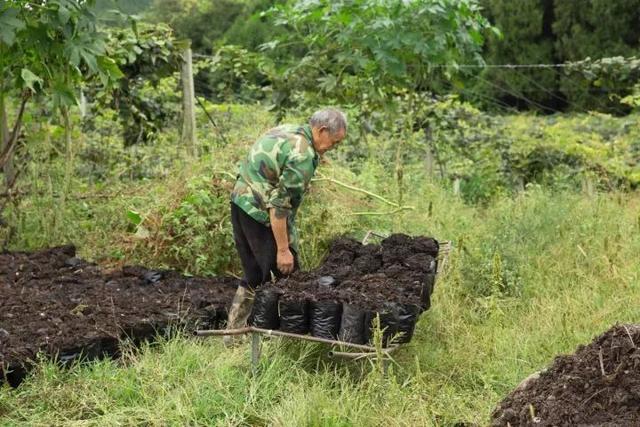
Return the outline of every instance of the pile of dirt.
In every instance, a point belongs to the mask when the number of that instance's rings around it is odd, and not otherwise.
[[[402,234],[395,234],[383,240],[380,245],[370,244],[364,245],[352,239],[346,238],[337,239],[331,244],[328,255],[317,269],[306,272],[297,272],[288,277],[277,282],[275,286],[282,290],[287,299],[308,299],[312,301],[333,300],[359,304],[374,309],[383,304],[391,301],[410,304],[428,304],[427,295],[431,295],[432,289],[426,289],[424,301],[420,299],[422,294],[426,275],[435,274],[439,247],[435,239],[424,237],[412,237]]]
[[[136,341],[151,339],[172,325],[206,329],[222,327],[238,283],[237,279],[186,277],[175,272],[152,270],[141,267],[129,267],[108,271],[78,258],[72,245],[31,252],[0,253],[0,383],[4,377],[13,386],[20,382],[39,351],[64,362],[84,358],[116,357],[119,353],[119,341],[126,338]],[[299,272],[271,286],[266,286],[257,291],[253,322],[258,326],[331,338],[339,336],[347,341],[363,343],[370,340],[372,320],[377,314],[386,333],[384,341],[400,331],[406,341],[410,339],[418,314],[428,307],[434,280],[438,243],[428,238],[394,235],[377,245],[362,245],[354,240],[341,238],[333,242],[329,254],[321,267],[309,272]]]
[[[380,245],[370,244],[364,245],[352,239],[340,238],[332,242],[328,255],[317,270],[298,272],[269,286],[259,289],[256,296],[258,314],[252,317],[255,326],[298,333],[307,333],[324,338],[343,340],[356,343],[364,343],[371,340],[371,321],[378,315],[385,332],[384,340],[386,345],[392,336],[399,332],[403,332],[396,342],[408,342],[411,338],[418,315],[430,307],[430,298],[435,280],[439,244],[435,239],[427,237],[412,237],[402,234],[395,234],[383,240]],[[353,325],[357,330],[342,331],[345,322]],[[291,326],[290,313],[294,318],[295,327]],[[274,315],[273,310],[278,310],[281,316]]]
[[[549,368],[525,381],[500,403],[493,414],[492,426],[558,426],[562,425],[599,426],[640,426],[640,329],[640,324],[616,325],[586,346],[580,346],[574,354],[557,357]]]
[[[200,326],[205,328],[216,327],[226,320],[226,309],[233,297],[238,282],[231,278],[208,278],[186,277],[172,271],[156,271],[138,267],[126,267],[113,271],[104,271],[95,265],[76,258],[74,246],[64,246],[31,253],[0,253],[0,360],[0,380],[3,376],[3,368],[10,383],[15,384],[21,381],[27,367],[39,350],[64,362],[76,359],[81,354],[88,358],[117,356],[119,340],[125,338],[136,340],[146,339],[164,331],[170,325]]]

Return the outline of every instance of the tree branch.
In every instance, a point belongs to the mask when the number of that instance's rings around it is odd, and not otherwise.
[[[4,167],[10,159],[12,151],[17,141],[21,126],[22,122],[22,119],[26,105],[30,97],[29,92],[25,92],[23,95],[20,106],[9,141],[0,154],[0,169],[4,171]]]
[[[357,216],[364,216],[368,215],[375,216],[391,215],[407,210],[415,210],[415,207],[411,206],[402,206],[398,208],[391,211],[381,212],[355,212],[349,213],[346,215]]]
[[[400,205],[389,200],[381,196],[366,190],[359,188],[331,178],[324,177],[319,174],[319,178],[312,179],[313,182],[328,181],[353,191],[359,192],[367,195],[396,208],[400,208]]]

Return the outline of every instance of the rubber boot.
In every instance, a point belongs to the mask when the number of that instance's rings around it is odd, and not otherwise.
[[[233,299],[229,312],[226,330],[242,328],[246,326],[247,321],[252,309],[254,299],[254,295],[252,291],[245,287],[239,285]],[[232,346],[237,342],[232,335],[223,336],[223,343],[227,346]]]

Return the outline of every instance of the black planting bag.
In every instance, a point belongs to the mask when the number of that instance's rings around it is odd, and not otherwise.
[[[94,339],[90,340],[85,344],[76,347],[64,348],[58,351],[54,358],[59,363],[64,366],[68,366],[77,361],[86,360],[93,360],[98,359],[101,355],[101,341],[98,337]]]
[[[311,335],[316,337],[335,340],[339,331],[341,319],[342,304],[334,301],[320,301],[318,302],[311,302],[310,306],[310,327]]]
[[[399,312],[397,304],[391,303],[387,303],[382,310],[376,311],[368,311],[365,316],[365,337],[366,341],[373,345],[375,322],[376,316],[380,316],[380,329],[383,331],[382,342],[383,347],[387,347],[391,339],[398,332],[398,312]]]
[[[398,308],[398,325],[397,332],[402,333],[396,342],[400,343],[408,343],[412,338],[417,320],[421,310],[421,307],[413,304],[400,304]]]
[[[279,293],[272,289],[258,289],[255,294],[254,303],[251,316],[251,324],[256,327],[266,329],[279,329],[278,303]]]
[[[338,337],[340,341],[343,341],[356,344],[365,344],[365,310],[353,305],[345,303],[343,305],[340,328]]]
[[[287,332],[299,334],[307,334],[309,331],[309,305],[307,300],[295,300],[287,301],[280,299],[278,304],[280,319],[280,330]]]
[[[431,305],[430,297],[433,291],[435,283],[435,273],[429,273],[425,275],[425,277],[422,286],[420,298],[421,304],[421,308],[425,311],[429,309]]]

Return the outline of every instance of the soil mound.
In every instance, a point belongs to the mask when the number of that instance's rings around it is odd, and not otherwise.
[[[640,331],[640,324],[616,325],[586,346],[580,346],[574,354],[558,356],[550,367],[536,376],[525,381],[500,403],[494,412],[492,426],[640,426]]]
[[[307,333],[323,338],[336,339],[362,344],[371,340],[371,324],[376,316],[380,317],[381,328],[385,329],[383,340],[385,345],[397,334],[396,342],[403,343],[410,340],[419,314],[430,307],[430,298],[435,280],[439,244],[435,239],[427,237],[413,237],[402,234],[394,234],[377,244],[362,244],[350,238],[337,238],[330,246],[329,253],[317,269],[310,271],[298,271],[272,285],[258,288],[252,321],[255,326],[270,329],[281,329],[288,332]]]
[[[169,324],[198,325],[202,327],[215,327],[226,319],[226,309],[235,292],[237,281],[231,278],[208,278],[186,277],[172,271],[157,271],[139,267],[127,267],[109,272],[75,257],[75,247],[65,246],[30,253],[18,252],[0,254],[0,382],[3,376],[3,368],[10,383],[16,384],[20,382],[30,361],[41,351],[64,362],[76,359],[81,355],[88,358],[118,355],[118,339],[129,338],[136,340],[151,338],[157,333],[162,333]]]
[[[119,354],[119,341],[124,338],[140,341],[164,332],[170,325],[204,329],[222,327],[239,281],[233,278],[209,278],[187,277],[173,271],[148,269],[131,265],[114,271],[106,271],[77,257],[74,246],[63,246],[30,253],[24,252],[0,253],[0,382],[5,379],[14,386],[21,382],[37,353],[42,352],[63,362],[84,358],[114,357]],[[385,341],[398,332],[408,341],[420,311],[428,308],[435,272],[438,243],[433,239],[394,234],[379,245],[363,245],[354,240],[342,238],[335,240],[322,266],[310,272],[298,272],[274,285],[261,287],[257,293],[253,320],[255,325],[335,339],[338,334],[353,342],[363,343],[370,339],[370,325],[377,314],[386,332]]]
[[[434,238],[420,237],[412,237],[402,234],[395,234],[383,240],[380,245],[370,244],[364,245],[352,239],[346,238],[336,239],[330,246],[329,253],[317,269],[310,271],[299,271],[276,283],[276,287],[281,289],[286,299],[337,300],[365,305],[373,309],[380,305],[391,301],[406,304],[428,304],[426,300],[434,289],[425,289],[425,276],[436,273],[439,244]]]

